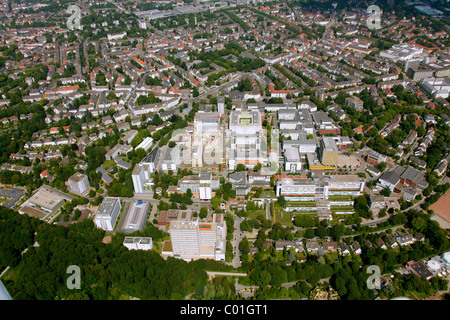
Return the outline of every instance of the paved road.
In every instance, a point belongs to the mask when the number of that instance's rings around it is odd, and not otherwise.
[[[233,237],[231,241],[232,247],[233,245],[233,250],[234,256],[232,261],[231,264],[234,268],[237,268],[241,266],[239,244],[242,239],[242,232],[240,228],[240,224],[244,219],[240,217],[235,217],[234,220],[234,226]]]
[[[272,220],[271,213],[271,204],[270,200],[266,200],[266,220],[270,220],[270,221]]]
[[[242,277],[246,277],[247,275],[247,273],[243,273],[225,272],[218,272],[206,271],[206,272],[208,275],[209,279],[211,279],[215,277],[216,276],[231,276]]]

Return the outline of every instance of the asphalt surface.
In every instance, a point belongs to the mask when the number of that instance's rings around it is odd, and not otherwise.
[[[14,207],[16,202],[20,200],[20,199],[25,193],[26,192],[22,190],[17,188],[8,189],[1,187],[0,188],[0,197],[7,199],[9,199],[7,201],[2,203],[2,205],[8,208],[12,208]]]

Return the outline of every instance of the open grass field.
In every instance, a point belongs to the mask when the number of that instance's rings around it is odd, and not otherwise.
[[[290,213],[277,211],[275,214],[276,223],[277,222],[281,223],[281,225],[286,226],[293,226],[293,224],[291,220],[291,215],[289,214]]]
[[[262,216],[266,217],[266,211],[264,210],[256,210],[252,212],[249,212],[248,214],[248,218],[252,219],[256,219],[259,215],[264,215]]]
[[[102,164],[102,168],[106,170],[107,170],[111,167],[115,165],[115,162],[112,160],[104,160],[106,161]]]

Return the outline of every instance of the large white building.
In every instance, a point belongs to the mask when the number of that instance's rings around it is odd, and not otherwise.
[[[194,128],[191,141],[187,146],[190,153],[186,152],[183,156],[191,156],[191,163],[192,167],[205,167],[212,166],[217,167],[218,165],[223,163],[223,133],[220,124],[220,115],[216,112],[202,112],[195,115],[194,120]]]
[[[135,165],[132,174],[132,178],[134,189],[134,194],[144,194],[153,195],[152,185],[153,187],[153,180],[150,175],[156,170],[159,154],[159,148],[157,145],[140,163]]]
[[[300,172],[302,169],[302,164],[300,158],[299,149],[294,147],[289,147],[284,150],[285,166],[285,171],[292,172]]]
[[[238,164],[243,164],[248,167],[253,168],[256,164],[268,165],[267,141],[262,126],[262,117],[261,112],[255,110],[253,111],[232,111],[230,115],[229,124],[229,128],[226,132],[226,158],[229,170],[234,170]]]
[[[116,222],[119,215],[121,209],[121,205],[120,198],[116,197],[106,197],[103,201],[99,208],[94,220],[96,227],[102,229],[106,231],[113,231]]]
[[[380,56],[396,62],[398,61],[405,62],[419,56],[423,53],[423,48],[419,46],[415,45],[411,43],[401,43],[403,44],[393,45],[390,49],[380,52]]]
[[[183,259],[188,261],[198,259],[213,259],[217,261],[225,261],[226,241],[226,224],[223,214],[214,214],[211,222],[201,222],[197,220],[191,221],[176,221],[170,222],[169,232],[171,237],[172,251],[174,257]]]
[[[151,137],[147,137],[135,148],[136,150],[140,148],[144,149],[144,151],[147,151],[151,146],[153,142],[153,139]]]
[[[188,176],[183,177],[178,183],[178,190],[183,193],[187,192],[188,189],[190,189],[193,195],[201,200],[210,200],[214,195],[214,190],[217,190],[220,186],[220,182],[218,176],[212,176],[212,174],[208,172],[201,172],[198,176],[194,175]]]
[[[317,180],[289,177],[280,179],[276,184],[276,196],[283,196],[292,200],[310,200],[317,198],[328,199],[329,196],[336,195],[345,195],[356,196],[361,195],[364,188],[365,183],[362,179],[355,175],[344,175],[338,176],[331,176],[327,178],[315,179]],[[304,197],[310,197],[307,199]]]
[[[150,207],[148,203],[142,201],[138,201],[130,204],[128,211],[121,230],[124,233],[132,233],[136,231],[142,231],[145,227],[149,212]]]
[[[124,240],[123,245],[129,249],[130,250],[151,250],[153,245],[151,237],[125,237]]]
[[[80,194],[82,194],[91,187],[90,186],[89,180],[87,175],[77,172],[68,179],[69,189],[75,193]]]
[[[420,84],[425,91],[433,96],[433,97],[438,98],[440,97],[445,99],[449,97],[450,93],[450,78],[426,78],[422,80],[421,80]]]

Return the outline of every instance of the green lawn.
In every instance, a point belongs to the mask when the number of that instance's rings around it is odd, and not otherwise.
[[[275,192],[273,190],[269,190],[265,189],[267,190],[263,190],[261,194],[261,198],[275,198],[276,196]]]
[[[289,207],[314,207],[316,206],[316,202],[314,201],[290,201],[292,202],[287,202],[286,206]]]
[[[277,222],[281,223],[281,225],[286,226],[293,226],[293,224],[291,220],[290,214],[286,212],[282,213],[283,212],[277,212],[275,213],[276,221]]]
[[[257,215],[264,215],[262,216],[266,217],[266,210],[256,210],[252,212],[248,212],[248,218],[255,219],[259,216]]]
[[[354,207],[352,206],[330,206],[330,210],[333,212],[354,212]]]
[[[105,160],[105,161],[102,165],[102,167],[106,170],[107,170],[111,167],[115,165],[115,162],[112,160]]]
[[[351,201],[353,198],[351,196],[343,195],[333,195],[328,197],[328,200],[333,201],[333,200],[336,201]]]

